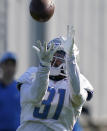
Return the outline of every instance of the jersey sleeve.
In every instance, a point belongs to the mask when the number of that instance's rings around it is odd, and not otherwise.
[[[92,99],[94,93],[94,89],[92,85],[91,84],[83,74],[80,74],[80,76],[81,86],[87,91],[88,95],[86,100],[88,101]]]
[[[77,64],[76,58],[74,54],[72,54],[72,57],[67,59],[67,68],[68,78],[70,86],[71,94],[71,100],[74,105],[80,107],[78,106],[82,106],[86,100],[87,96],[87,92],[84,88],[83,85],[83,81],[81,84],[80,73],[79,68]]]
[[[31,87],[31,94],[33,98],[33,100],[36,102],[34,103],[39,103],[42,99],[44,95],[47,88],[48,88],[49,82],[49,77],[50,67],[46,66],[48,67],[43,66],[39,66],[38,71],[36,73],[36,77],[35,81],[34,81],[32,86]]]
[[[21,99],[20,97],[21,101],[20,99],[21,103],[26,102],[27,102],[31,101],[32,95],[31,97],[30,89],[35,79],[37,70],[38,70],[37,67],[31,67],[27,69],[27,71],[22,74],[17,81],[17,87],[20,91],[20,93]]]
[[[20,88],[21,96],[21,103],[32,102],[34,102],[35,103],[40,101],[44,95],[45,92],[48,86],[49,73],[49,69],[51,68],[47,67],[44,67],[40,66],[37,68],[32,67],[30,68],[19,78],[18,83],[20,82],[21,84],[21,90]]]

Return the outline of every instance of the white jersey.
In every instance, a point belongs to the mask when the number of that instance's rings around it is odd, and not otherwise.
[[[62,80],[55,82],[51,80],[49,80],[49,67],[44,67],[40,66],[39,68],[33,67],[29,69],[28,70],[19,80],[19,82],[23,83],[22,87],[21,88],[21,110],[22,108],[21,115],[21,124],[17,130],[18,131],[36,131],[34,130],[41,131],[72,131],[74,125],[81,112],[82,107],[87,97],[87,91],[84,89],[91,86],[87,79],[79,74],[78,70],[77,69],[77,65],[71,61],[69,64],[73,67],[69,72],[70,74],[72,71],[72,77],[71,75],[69,79],[66,78]],[[86,82],[84,86],[84,80],[88,82],[88,84],[87,85]],[[72,85],[70,82],[73,80]]]

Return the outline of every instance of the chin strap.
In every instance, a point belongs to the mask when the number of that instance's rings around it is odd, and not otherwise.
[[[59,75],[67,77],[65,76],[67,76],[65,71],[66,71],[65,63],[63,63],[58,67],[53,67],[53,65],[50,69],[50,75],[53,76],[59,76]]]

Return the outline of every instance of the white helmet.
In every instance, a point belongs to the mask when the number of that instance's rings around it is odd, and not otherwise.
[[[50,43],[54,43],[55,46],[58,46],[58,49],[56,53],[61,54],[62,57],[58,56],[53,56],[53,59],[55,59],[53,63],[51,64],[50,73],[51,76],[60,76],[58,75],[66,76],[66,70],[65,61],[66,53],[63,46],[62,45],[63,40],[64,42],[64,38],[62,37],[58,37],[60,38],[56,38],[52,40],[48,43],[48,47],[49,46],[52,44]],[[55,63],[58,58],[61,62],[61,64],[60,65],[56,67],[55,64]]]
[[[65,65],[66,52],[64,46],[63,42],[64,44],[66,40],[66,38],[62,37],[58,37],[60,38],[56,38],[52,40],[48,43],[48,46],[50,46],[52,42],[53,44],[54,42],[55,46],[58,46],[58,51],[56,53],[62,54],[62,57],[58,56],[54,56],[53,59],[55,58],[57,60],[58,59],[62,61],[60,65],[57,67],[55,67],[54,63],[55,65],[55,62],[51,64],[50,75],[53,76],[60,76],[58,75],[66,76],[66,63]],[[79,51],[76,45],[74,43],[73,51],[74,49],[74,55],[77,57],[79,53]]]

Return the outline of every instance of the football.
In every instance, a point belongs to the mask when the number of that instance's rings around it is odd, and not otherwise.
[[[30,13],[33,18],[34,19],[39,22],[46,22],[47,21],[53,16],[54,12],[55,6],[52,0],[31,0],[29,8],[30,12]]]

